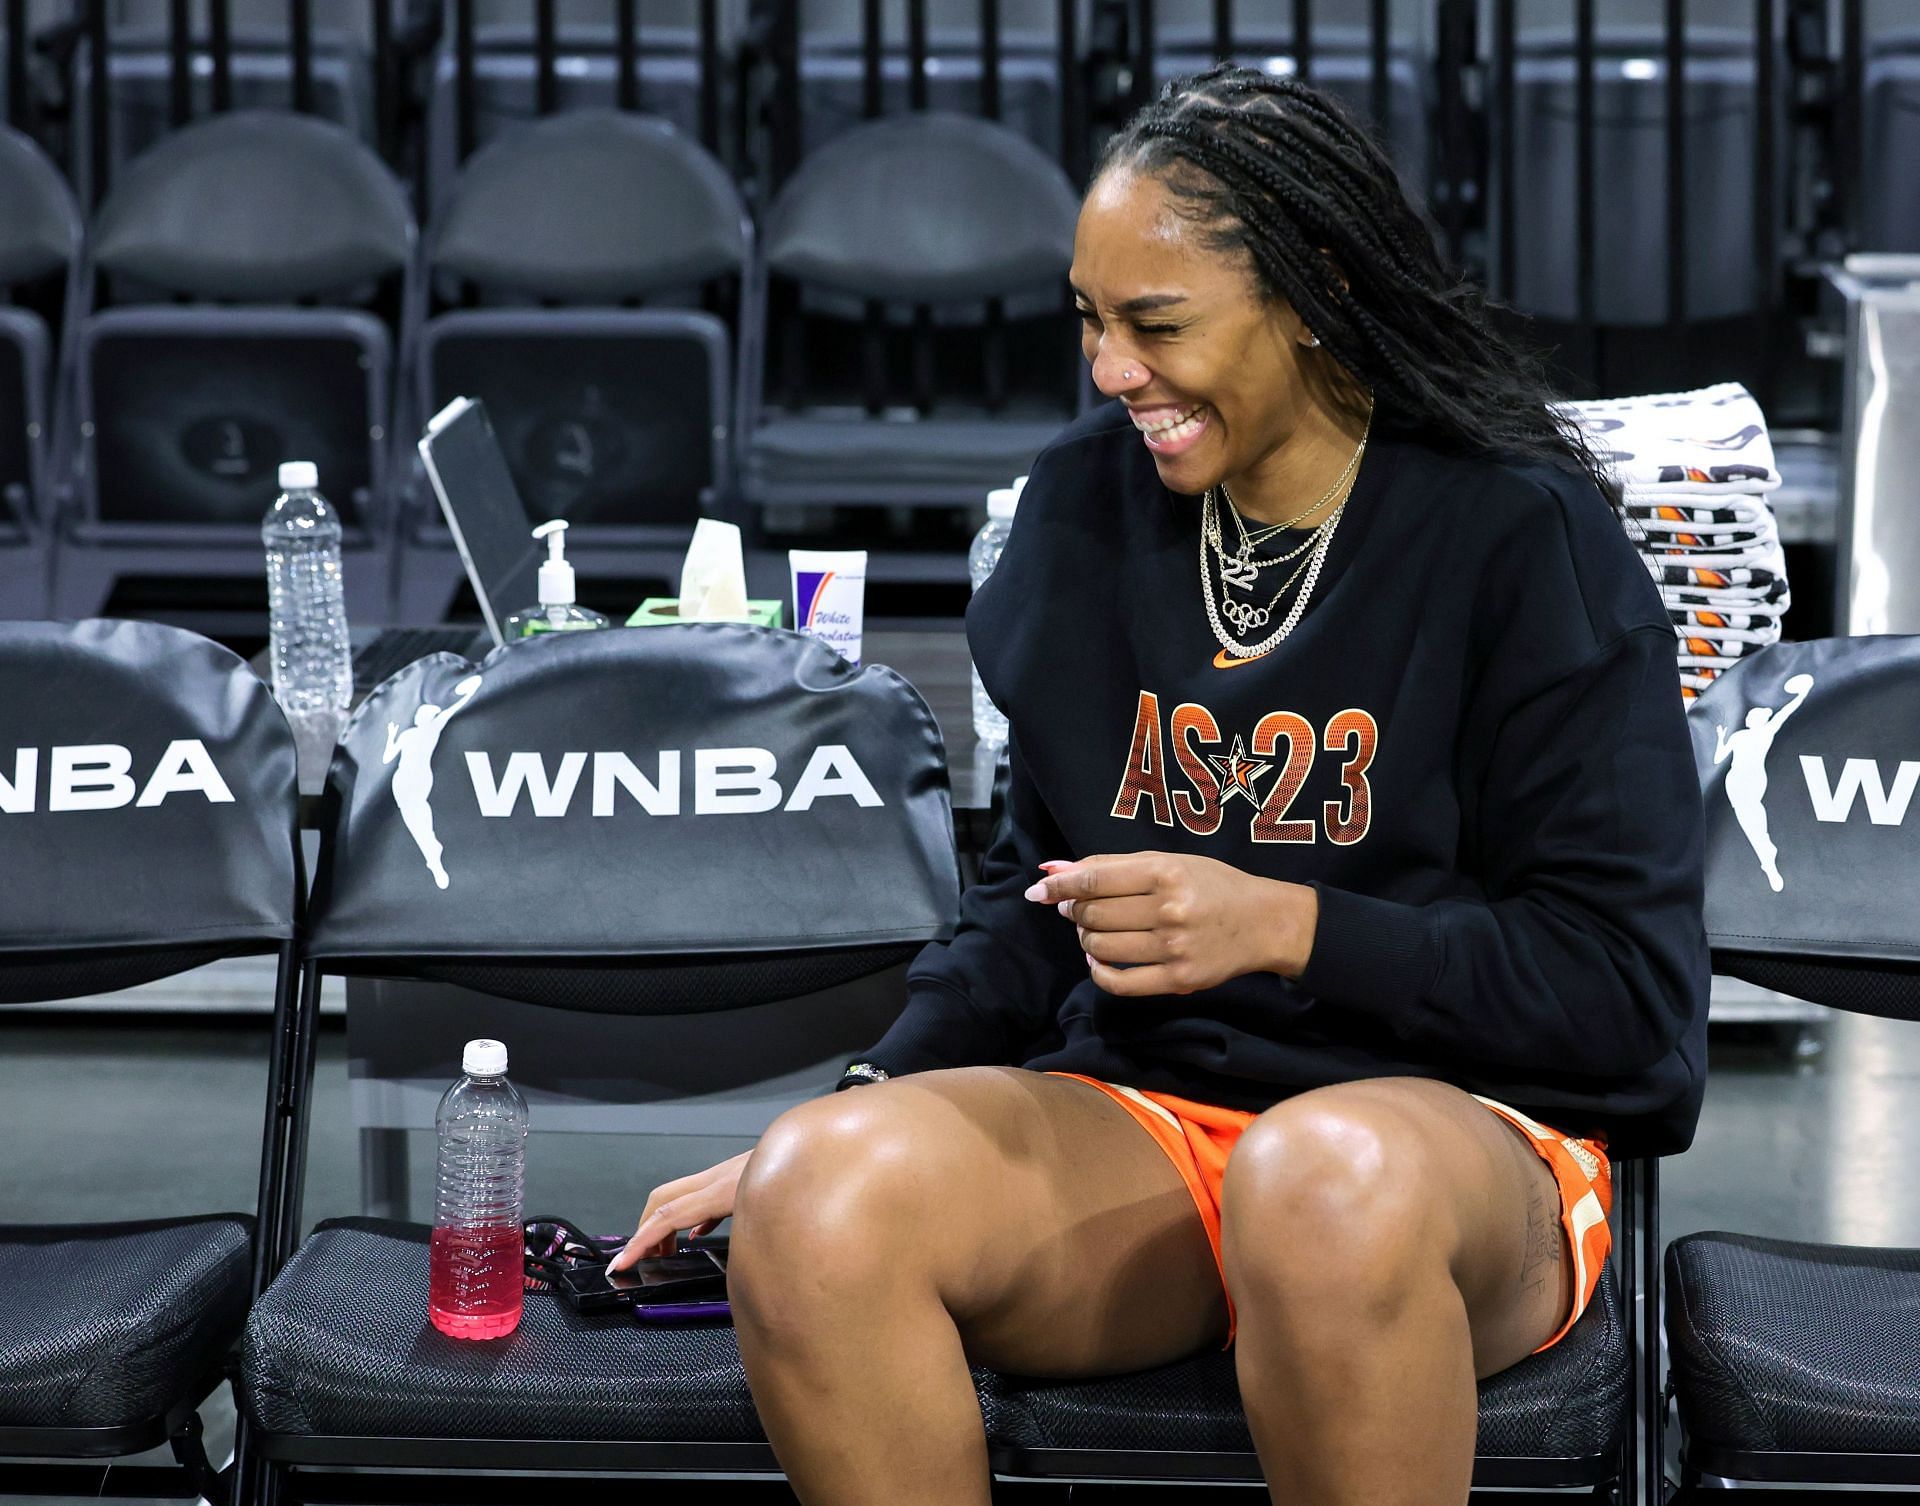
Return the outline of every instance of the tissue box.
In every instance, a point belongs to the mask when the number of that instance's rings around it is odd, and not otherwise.
[[[637,627],[678,624],[683,621],[679,614],[679,598],[648,598],[627,618],[626,627]],[[782,627],[783,603],[778,600],[748,600],[748,617],[743,620],[754,625],[776,629]]]

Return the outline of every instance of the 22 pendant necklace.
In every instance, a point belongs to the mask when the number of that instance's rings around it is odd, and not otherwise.
[[[1287,522],[1248,533],[1236,509],[1232,509],[1240,537],[1239,547],[1231,558],[1226,551],[1220,525],[1218,489],[1211,488],[1203,495],[1199,558],[1203,598],[1213,635],[1227,653],[1243,659],[1257,658],[1271,651],[1293,631],[1311,598],[1350,495],[1303,543],[1281,556],[1263,560],[1252,558],[1256,545],[1325,505],[1358,469],[1370,435],[1372,411],[1355,452],[1334,485],[1313,506]],[[1264,607],[1236,601],[1227,594],[1227,587],[1251,588],[1261,568],[1293,559],[1310,550],[1309,557],[1290,574]],[[1241,635],[1256,631],[1270,620],[1273,609],[1304,572],[1305,579],[1289,612],[1272,634],[1256,643],[1241,642],[1230,634],[1223,620],[1224,616]],[[1217,598],[1208,559],[1210,551],[1218,557],[1220,584]]]
[[[1204,536],[1199,551],[1204,600],[1212,632],[1225,651],[1239,658],[1248,659],[1263,656],[1291,633],[1309,601],[1326,558],[1336,528],[1345,508],[1345,502],[1316,531],[1311,555],[1293,573],[1265,607],[1256,607],[1227,598],[1223,582],[1218,605],[1208,565],[1208,546]],[[1222,622],[1223,614],[1232,620],[1240,632],[1255,630],[1269,620],[1271,611],[1302,571],[1306,574],[1301,589],[1286,617],[1274,632],[1258,643],[1246,644],[1231,636]]]

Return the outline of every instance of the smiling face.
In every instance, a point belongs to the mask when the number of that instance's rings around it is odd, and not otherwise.
[[[1156,177],[1117,166],[1098,179],[1088,194],[1078,219],[1071,279],[1082,320],[1082,347],[1099,391],[1126,404],[1168,490],[1191,496],[1260,467],[1294,432],[1314,400],[1300,342],[1308,332],[1287,302],[1263,297],[1246,253],[1211,249],[1204,228],[1177,212],[1174,198]]]

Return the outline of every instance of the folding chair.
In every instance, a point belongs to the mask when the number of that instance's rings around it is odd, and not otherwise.
[[[1841,1010],[1896,1019],[1920,1019],[1920,911],[1915,908],[1909,807],[1920,777],[1912,733],[1920,720],[1920,636],[1866,636],[1775,645],[1728,671],[1697,700],[1689,714],[1708,815],[1708,925],[1716,970]],[[1713,1231],[1678,1239],[1666,1253],[1671,1383],[1682,1431],[1682,1484],[1690,1491],[1708,1477],[1737,1481],[1920,1486],[1920,1394],[1914,1387],[1916,1335],[1920,1335],[1920,1250],[1836,1246]]]
[[[63,520],[55,564],[55,609],[64,616],[98,612],[123,575],[261,578],[259,522],[277,492],[277,465],[288,458],[317,461],[322,489],[342,520],[348,612],[365,621],[385,621],[391,585],[391,528],[385,470],[394,339],[415,233],[405,194],[377,155],[340,128],[306,116],[237,111],[185,127],[133,162],[95,217],[87,255],[115,306],[91,311],[81,323],[74,404],[73,498]]]
[[[1025,139],[988,120],[928,113],[876,120],[846,131],[801,165],[765,214],[759,276],[772,284],[766,332],[748,369],[740,423],[748,497],[762,513],[789,505],[946,509],[950,519],[970,524],[985,493],[1018,475],[1085,400],[1085,368],[1069,335],[1066,281],[1079,202],[1063,170]],[[965,533],[942,556],[914,559],[903,550],[869,560],[869,578],[962,579]]]
[[[903,679],[875,665],[856,672],[814,639],[736,626],[693,625],[574,635],[505,646],[477,666],[447,654],[419,661],[377,689],[348,724],[333,765],[306,957],[309,1002],[321,973],[436,979],[523,1001],[591,1013],[688,1013],[798,996],[869,974],[950,933],[959,893],[942,744],[931,711]],[[530,1293],[516,1334],[487,1344],[445,1338],[427,1322],[427,1230],[386,1220],[329,1221],[293,1251],[300,1179],[297,1135],[276,1175],[276,1278],[248,1320],[241,1393],[248,1434],[269,1464],[257,1500],[338,1486],[347,1468],[373,1471],[410,1499],[474,1487],[438,1477],[464,1470],[775,1474],[729,1328],[659,1329],[578,1317],[548,1294]],[[550,1483],[528,1478],[530,1496],[550,1499]]]
[[[450,189],[429,233],[419,297],[436,311],[416,310],[411,414],[395,427],[408,450],[426,419],[458,395],[483,399],[494,418],[518,490],[533,520],[568,518],[568,555],[589,579],[637,575],[673,582],[695,520],[733,505],[733,374],[751,316],[743,303],[753,232],[738,191],[714,157],[662,121],[609,109],[559,115],[506,132],[470,160]],[[438,622],[464,578],[448,528],[423,477],[416,477],[405,502],[396,602],[402,621]]]
[[[7,708],[6,748],[0,750],[0,820],[8,858],[0,868],[0,1004],[61,999],[122,988],[239,955],[278,954],[266,1104],[269,1142],[279,1135],[278,1106],[304,1065],[293,1054],[296,793],[294,742],[266,687],[227,649],[160,624],[94,620],[75,624],[0,623],[0,704]],[[114,1492],[228,1501],[228,1483],[206,1459],[197,1409],[221,1382],[257,1281],[254,1215],[205,1213],[121,1223],[22,1223],[12,1208],[0,1228],[0,1491],[96,1495],[111,1477]],[[175,1467],[121,1465],[117,1462],[168,1443]],[[152,1176],[169,1175],[165,1153],[154,1154]]]

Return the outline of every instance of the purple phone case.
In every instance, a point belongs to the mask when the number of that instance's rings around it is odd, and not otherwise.
[[[726,1300],[673,1304],[634,1305],[632,1309],[637,1323],[684,1321],[694,1319],[730,1319],[730,1306]]]

